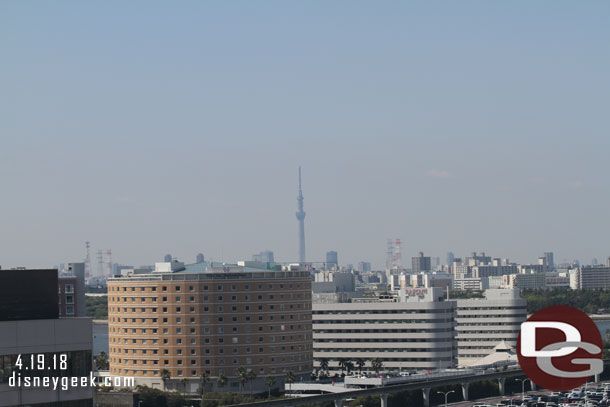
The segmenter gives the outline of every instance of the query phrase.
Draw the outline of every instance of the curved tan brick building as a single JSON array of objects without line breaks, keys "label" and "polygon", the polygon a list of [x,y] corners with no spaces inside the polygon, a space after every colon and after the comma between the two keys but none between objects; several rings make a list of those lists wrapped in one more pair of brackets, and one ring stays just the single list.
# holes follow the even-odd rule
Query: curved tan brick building
[{"label": "curved tan brick building", "polygon": [[[308,378],[312,370],[311,278],[309,272],[297,267],[263,269],[261,265],[248,262],[232,265],[205,262],[189,265],[177,262],[156,264],[155,270],[128,270],[122,275],[108,280],[110,374],[120,376],[134,376],[137,383],[162,387],[161,371],[166,368],[172,376],[166,387],[196,391],[201,373],[206,373],[212,377],[207,389],[217,389],[216,377],[223,374],[230,380],[221,390],[238,392],[237,369],[242,367],[255,372],[258,378],[246,386],[244,390],[260,391],[266,389],[262,381],[268,374],[277,376],[277,385],[281,386],[286,373],[290,371],[303,378]],[[184,378],[190,379],[186,385]]]}]

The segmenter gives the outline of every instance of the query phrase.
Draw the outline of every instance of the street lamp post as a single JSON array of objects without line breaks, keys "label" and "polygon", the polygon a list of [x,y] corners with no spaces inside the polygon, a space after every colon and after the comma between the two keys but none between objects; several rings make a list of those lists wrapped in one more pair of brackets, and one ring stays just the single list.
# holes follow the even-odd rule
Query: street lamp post
[{"label": "street lamp post", "polygon": [[522,403],[524,400],[524,385],[525,381],[530,380],[526,378],[527,379],[514,379],[517,381],[521,381],[522,385],[522,393],[521,391],[522,399]]},{"label": "street lamp post", "polygon": [[445,407],[447,407],[448,401],[448,394],[453,393],[456,391],[454,390],[450,390],[452,391],[445,392],[437,391],[438,394],[444,394],[445,402]]}]

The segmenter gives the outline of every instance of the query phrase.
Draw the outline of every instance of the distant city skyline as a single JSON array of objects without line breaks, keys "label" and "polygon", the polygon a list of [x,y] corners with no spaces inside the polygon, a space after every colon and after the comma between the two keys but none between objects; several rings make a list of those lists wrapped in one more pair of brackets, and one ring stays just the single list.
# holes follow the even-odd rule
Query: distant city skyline
[{"label": "distant city skyline", "polygon": [[42,267],[85,259],[84,241],[91,241],[92,251],[111,249],[114,262],[137,265],[160,261],[166,253],[189,262],[201,251],[207,260],[235,262],[267,248],[278,262],[299,261],[298,224],[294,221],[297,166],[302,166],[305,179],[307,261],[325,261],[325,252],[337,250],[341,265],[369,261],[376,270],[384,267],[386,238],[402,238],[403,265],[419,252],[444,259],[449,251],[461,258],[473,250],[532,264],[543,252],[554,251],[556,263],[578,259],[584,263],[610,256],[609,183],[610,52],[608,48],[610,3],[606,2],[356,2],[185,2],[179,7],[167,2],[93,3],[54,2],[50,3],[0,2],[0,34],[3,38],[0,95],[0,264],[4,268],[19,266]]}]

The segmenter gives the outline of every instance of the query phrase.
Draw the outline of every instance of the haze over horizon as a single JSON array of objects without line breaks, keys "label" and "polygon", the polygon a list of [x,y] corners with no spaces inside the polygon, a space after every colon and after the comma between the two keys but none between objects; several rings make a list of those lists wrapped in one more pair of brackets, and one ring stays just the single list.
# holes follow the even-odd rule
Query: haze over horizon
[{"label": "haze over horizon", "polygon": [[262,2],[37,2],[0,2],[0,183],[2,190],[0,266],[46,267],[85,258],[85,240],[95,249],[112,249],[114,261],[135,266],[161,261],[166,252],[190,263],[200,251],[209,259],[233,262],[269,248],[281,263],[298,260],[297,219],[297,168],[302,165],[307,261],[323,261],[326,250],[338,250],[340,264],[370,261],[376,269],[384,267],[386,238],[402,238],[404,265],[419,251],[444,259],[449,250],[459,258],[474,250],[531,264],[545,251],[555,252],[555,261],[604,259],[610,254],[609,181],[610,121],[610,3],[601,1],[481,2]]}]

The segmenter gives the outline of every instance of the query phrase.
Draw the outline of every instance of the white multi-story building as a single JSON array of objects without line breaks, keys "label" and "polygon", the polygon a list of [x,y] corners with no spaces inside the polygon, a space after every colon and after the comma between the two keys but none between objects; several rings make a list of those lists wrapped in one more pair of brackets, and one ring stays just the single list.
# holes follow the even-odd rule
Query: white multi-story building
[{"label": "white multi-story building", "polygon": [[610,288],[610,267],[597,266],[593,267],[588,266],[586,267],[580,268],[570,271],[570,287],[573,289],[608,288]]},{"label": "white multi-story building", "polygon": [[534,289],[545,288],[546,284],[546,273],[525,273],[506,275],[503,276],[504,280],[504,287],[512,289],[515,288],[521,288]]},{"label": "white multi-story building", "polygon": [[378,359],[382,361],[384,370],[410,370],[423,371],[449,368],[455,366],[457,349],[455,325],[456,301],[443,301],[444,291],[439,288],[416,288],[414,289],[402,289],[398,298],[385,300],[375,299],[353,299],[353,303],[329,304],[314,304],[312,310],[313,327],[314,369],[319,369],[323,360],[327,362],[331,373],[341,371],[340,362],[350,361],[356,365],[359,358],[366,362],[365,369],[371,371],[371,359]]},{"label": "white multi-story building", "polygon": [[515,348],[520,328],[520,324],[526,320],[527,316],[526,300],[519,297],[519,290],[501,289],[487,289],[485,293],[485,298],[479,299],[473,299],[457,300],[457,327],[458,365],[467,365],[486,356],[493,351],[494,347],[504,340],[511,348]]},{"label": "white multi-story building", "polygon": [[456,278],[453,283],[455,290],[464,290],[462,291],[471,290],[475,290],[479,291],[486,290],[489,284],[489,278],[485,277],[481,278],[465,277],[460,278]]}]

